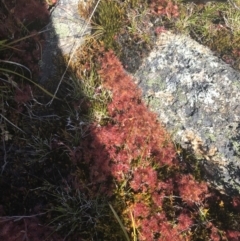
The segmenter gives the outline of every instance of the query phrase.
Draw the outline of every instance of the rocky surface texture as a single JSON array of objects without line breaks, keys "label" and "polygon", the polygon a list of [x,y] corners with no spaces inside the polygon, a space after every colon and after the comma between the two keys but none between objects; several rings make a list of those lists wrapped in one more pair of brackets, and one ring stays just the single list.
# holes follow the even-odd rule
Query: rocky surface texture
[{"label": "rocky surface texture", "polygon": [[193,150],[196,156],[203,165],[208,181],[217,188],[229,194],[233,192],[240,193],[240,73],[236,71],[213,55],[210,50],[185,36],[181,36],[168,33],[164,33],[158,39],[155,48],[146,59],[135,75],[139,84],[143,92],[144,97],[151,109],[158,113],[159,118],[166,127],[172,134],[174,141],[181,144],[184,148],[189,148]]},{"label": "rocky surface texture", "polygon": [[60,74],[59,71],[61,70],[60,66],[61,58],[58,58],[63,56],[72,54],[74,50],[80,46],[84,41],[84,36],[90,33],[90,29],[87,24],[80,16],[78,12],[78,4],[85,0],[59,0],[54,6],[51,10],[50,22],[44,29],[45,32],[46,42],[43,48],[42,60],[40,61],[41,69],[40,83],[45,83],[48,79],[56,77],[56,74]]}]

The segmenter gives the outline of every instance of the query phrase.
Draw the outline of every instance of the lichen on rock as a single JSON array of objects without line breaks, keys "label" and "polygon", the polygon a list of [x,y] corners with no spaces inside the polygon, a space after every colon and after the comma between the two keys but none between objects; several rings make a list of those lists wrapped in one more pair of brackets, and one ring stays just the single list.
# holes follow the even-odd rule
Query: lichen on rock
[{"label": "lichen on rock", "polygon": [[44,28],[46,40],[43,49],[41,64],[40,68],[42,73],[40,77],[40,83],[46,83],[47,80],[54,78],[59,78],[63,72],[61,69],[62,64],[61,61],[62,57],[71,55],[74,51],[84,43],[84,36],[90,34],[91,30],[86,21],[79,15],[78,6],[84,0],[59,0],[56,4],[51,11],[50,21],[46,27]]},{"label": "lichen on rock", "polygon": [[139,69],[135,75],[142,90],[145,98],[152,110],[158,113],[159,118],[169,131],[172,133],[174,141],[181,144],[185,148],[189,148],[193,150],[197,158],[202,161],[203,166],[206,171],[206,176],[209,182],[220,190],[229,193],[233,192],[240,193],[240,93],[240,74],[218,58],[207,48],[203,46],[186,36],[176,35],[169,32],[160,35],[156,43],[155,47]]}]

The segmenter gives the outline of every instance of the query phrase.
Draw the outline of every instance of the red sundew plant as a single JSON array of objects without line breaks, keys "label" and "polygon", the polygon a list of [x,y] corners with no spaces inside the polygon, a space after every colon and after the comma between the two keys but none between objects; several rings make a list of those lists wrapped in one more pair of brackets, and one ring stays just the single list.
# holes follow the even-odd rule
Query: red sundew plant
[{"label": "red sundew plant", "polygon": [[[90,172],[91,183],[108,183],[113,179],[121,184],[125,182],[131,193],[132,198],[127,208],[132,212],[139,234],[139,240],[181,240],[185,231],[192,223],[190,217],[185,214],[179,217],[178,225],[173,225],[168,219],[163,210],[163,204],[164,200],[172,196],[174,191],[174,186],[172,178],[164,181],[159,180],[157,169],[166,166],[170,168],[176,166],[175,153],[174,147],[168,135],[157,120],[156,115],[149,111],[145,105],[141,100],[141,93],[133,81],[131,77],[126,74],[121,64],[112,51],[105,54],[101,62],[101,69],[99,72],[103,81],[104,87],[112,91],[112,99],[108,106],[108,110],[111,120],[106,126],[91,125],[90,132],[94,137],[91,142],[89,151],[84,152]],[[200,200],[200,191],[192,199],[194,202]],[[193,179],[191,189],[195,183]],[[180,191],[184,194],[184,188]],[[182,187],[186,188],[183,182]]]},{"label": "red sundew plant", "polygon": [[232,52],[235,57],[240,57],[240,49],[234,49]]},{"label": "red sundew plant", "polygon": [[181,231],[189,229],[193,224],[193,221],[191,217],[189,216],[191,215],[184,212],[182,212],[177,219],[178,221],[178,230]]},{"label": "red sundew plant", "polygon": [[212,241],[220,241],[221,239],[221,237],[218,229],[214,226],[211,227],[211,232],[210,237]]},{"label": "red sundew plant", "polygon": [[156,35],[159,35],[167,31],[164,26],[159,27],[161,26],[157,27],[156,27],[154,31]]},{"label": "red sundew plant", "polygon": [[240,232],[238,231],[228,230],[226,235],[228,239],[228,240],[233,241],[238,241],[240,238]]},{"label": "red sundew plant", "polygon": [[[121,215],[121,219],[130,234],[133,220],[138,240],[142,241],[191,240],[194,236],[194,231],[199,229],[206,230],[201,233],[206,240],[211,238],[218,239],[218,229],[213,226],[208,226],[207,214],[209,206],[204,204],[209,198],[207,183],[196,181],[191,174],[180,174],[179,172],[184,169],[184,163],[180,163],[176,160],[174,146],[166,132],[157,120],[156,115],[148,110],[146,106],[141,100],[141,93],[130,76],[124,70],[121,64],[111,50],[103,55],[99,72],[103,82],[102,87],[111,91],[111,101],[108,105],[108,113],[110,121],[104,125],[92,124],[89,128],[89,134],[78,149],[80,154],[73,154],[75,163],[83,160],[89,170],[90,185],[100,187],[100,192],[116,198],[117,202],[112,204]],[[125,206],[118,207],[118,199],[124,200]],[[229,235],[235,236],[239,234],[234,231],[229,231]],[[238,207],[238,199],[234,198],[233,204]]]},{"label": "red sundew plant", "polygon": [[29,101],[32,100],[33,96],[32,98],[32,91],[30,85],[26,85],[21,88],[17,88],[15,92],[14,100],[18,103],[20,104],[24,104]]},{"label": "red sundew plant", "polygon": [[178,6],[173,3],[172,1],[164,0],[151,0],[150,2],[150,6],[151,12],[155,15],[164,15],[168,17],[170,19],[172,17],[178,17],[179,15],[179,13]]},{"label": "red sundew plant", "polygon": [[[135,201],[129,207],[132,211],[135,221],[140,233],[139,240],[161,240],[156,237],[162,236],[162,240],[174,237],[178,234],[178,230],[172,231],[173,225],[167,221],[164,212],[159,212],[165,195],[172,194],[173,190],[172,180],[170,179],[165,182],[160,181],[158,178],[157,168],[164,166],[174,166],[175,151],[173,145],[169,140],[169,136],[157,120],[156,115],[150,112],[141,100],[141,94],[131,77],[126,74],[121,64],[111,51],[103,56],[101,69],[99,72],[103,80],[104,86],[112,91],[112,100],[108,107],[108,111],[113,121],[105,126],[99,127],[93,126],[91,131],[95,138],[92,143],[93,151],[96,160],[91,169],[91,175],[94,180],[106,180],[107,176],[111,176],[116,180],[121,183],[127,180],[129,188],[135,193]],[[167,223],[168,230],[164,230],[165,226],[161,223]],[[164,232],[160,235],[161,226]],[[148,197],[148,202],[144,197],[144,195]],[[142,194],[142,200],[139,198]]]},{"label": "red sundew plant", "polygon": [[[147,111],[147,107],[140,101],[141,93],[130,77],[125,73],[121,64],[114,55],[113,52],[107,52],[102,60],[102,66],[99,72],[104,81],[104,86],[112,91],[112,100],[108,107],[109,114],[113,122],[101,127],[93,125],[90,129],[91,134],[95,137],[91,144],[92,151],[89,161],[94,160],[91,167],[91,179],[95,182],[99,182],[106,181],[111,176],[115,178],[118,182],[124,181],[126,175],[133,171],[131,167],[133,161],[138,162],[143,166],[149,166],[147,168],[155,177],[155,182],[152,176],[149,183],[147,184],[150,189],[154,189],[156,184],[156,172],[149,165],[150,158],[158,165],[173,165],[172,160],[175,156],[174,146],[169,140],[167,133],[160,126],[155,115]],[[145,176],[149,174],[145,171]],[[141,185],[141,183],[136,184]]]},{"label": "red sundew plant", "polygon": [[133,210],[133,214],[135,218],[145,218],[149,216],[150,210],[148,206],[146,204],[138,202],[139,203],[135,203],[132,208]]},{"label": "red sundew plant", "polygon": [[226,232],[224,231],[219,230],[218,228],[214,226],[212,222],[208,222],[208,224],[207,225],[210,230],[210,237],[212,241],[220,241],[224,240],[231,241],[238,241],[240,237],[240,233],[239,231],[227,230]]},{"label": "red sundew plant", "polygon": [[232,204],[234,209],[238,211],[240,211],[240,197],[238,196],[234,196],[232,199]]},{"label": "red sundew plant", "polygon": [[187,203],[190,206],[203,200],[203,198],[208,192],[208,188],[206,183],[198,183],[198,182],[194,180],[193,176],[189,174],[190,175],[185,175],[181,177],[178,183],[178,187],[180,195],[183,201]]},{"label": "red sundew plant", "polygon": [[130,187],[135,191],[139,191],[144,192],[151,191],[149,192],[153,193],[157,186],[157,173],[153,168],[148,166],[149,167],[141,168],[143,167],[138,167],[137,169],[133,171],[133,177],[130,183]]}]

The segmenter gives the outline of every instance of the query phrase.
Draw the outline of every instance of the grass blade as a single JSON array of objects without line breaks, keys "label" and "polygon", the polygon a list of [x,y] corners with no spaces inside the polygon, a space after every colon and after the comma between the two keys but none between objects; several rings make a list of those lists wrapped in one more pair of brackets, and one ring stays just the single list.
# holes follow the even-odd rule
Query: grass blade
[{"label": "grass blade", "polygon": [[121,228],[123,231],[127,241],[130,241],[129,237],[126,231],[124,226],[121,221],[119,217],[115,211],[111,204],[109,204],[109,206],[114,215],[118,222],[121,227]]},{"label": "grass blade", "polygon": [[18,76],[28,81],[33,84],[38,88],[44,92],[44,93],[48,95],[54,99],[61,100],[55,96],[48,91],[40,85],[36,83],[32,80],[26,77],[25,76],[11,70],[0,68],[0,72],[1,71],[13,74]]},{"label": "grass blade", "polygon": [[133,217],[132,213],[130,210],[131,220],[132,218],[132,223],[133,231],[134,241],[138,241],[137,240],[136,227],[134,218]]}]

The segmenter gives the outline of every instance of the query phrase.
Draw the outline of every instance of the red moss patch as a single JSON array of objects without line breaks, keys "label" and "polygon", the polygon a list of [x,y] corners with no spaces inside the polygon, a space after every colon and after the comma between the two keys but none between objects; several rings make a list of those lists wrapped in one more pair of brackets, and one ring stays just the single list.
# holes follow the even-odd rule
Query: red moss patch
[{"label": "red moss patch", "polygon": [[[6,45],[11,44],[11,48],[6,47],[6,50],[1,52],[1,59],[10,61],[15,62],[26,66],[31,72],[34,79],[38,76],[39,68],[39,62],[41,59],[41,54],[42,48],[44,44],[44,40],[43,35],[37,33],[49,22],[49,12],[45,3],[45,1],[31,0],[26,1],[24,0],[19,0],[17,1],[0,1],[0,40],[7,40]],[[12,66],[3,66],[8,69]],[[21,71],[22,74],[22,68]]]},{"label": "red moss patch", "polygon": [[44,241],[42,240],[49,241],[62,241],[64,240],[57,235],[56,234],[52,234],[53,232],[54,231],[49,228],[41,225],[40,221],[35,217],[31,218],[25,218],[18,220],[17,218],[14,220],[4,220],[4,218],[0,218],[0,240],[9,241]]}]

